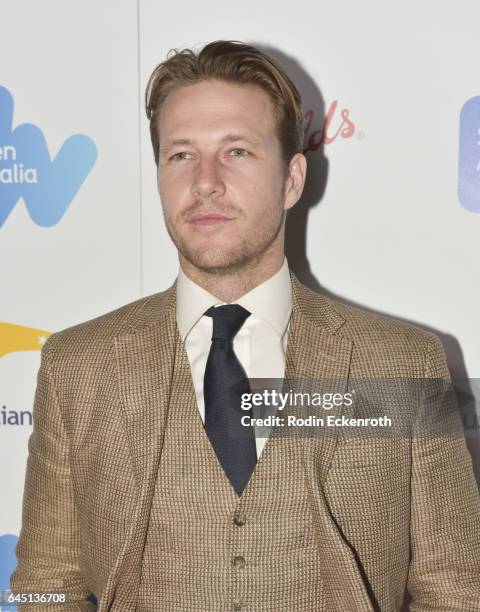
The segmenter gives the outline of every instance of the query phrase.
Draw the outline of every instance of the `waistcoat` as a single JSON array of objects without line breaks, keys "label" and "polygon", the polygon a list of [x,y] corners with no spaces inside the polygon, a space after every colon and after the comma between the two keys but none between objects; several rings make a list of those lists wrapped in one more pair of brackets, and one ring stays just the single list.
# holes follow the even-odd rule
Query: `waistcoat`
[{"label": "waistcoat", "polygon": [[322,561],[315,537],[312,516],[308,503],[299,440],[270,435],[242,496],[238,497],[227,478],[205,432],[198,410],[189,362],[183,344],[179,342],[177,346],[168,414],[142,563],[142,570],[137,602],[137,612],[217,612],[231,610],[263,612],[320,612],[325,609],[319,566]]}]

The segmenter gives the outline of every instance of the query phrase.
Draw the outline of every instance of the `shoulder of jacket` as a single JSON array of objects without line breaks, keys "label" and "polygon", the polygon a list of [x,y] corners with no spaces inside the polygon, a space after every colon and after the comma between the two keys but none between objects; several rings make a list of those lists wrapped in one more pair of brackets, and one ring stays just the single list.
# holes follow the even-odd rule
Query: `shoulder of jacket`
[{"label": "shoulder of jacket", "polygon": [[67,353],[78,353],[81,349],[86,349],[92,354],[99,351],[103,351],[112,345],[114,337],[127,331],[141,320],[146,308],[153,313],[157,308],[160,312],[163,305],[163,298],[169,290],[165,290],[135,300],[93,318],[54,332],[47,339],[42,348],[42,354],[48,354],[50,359],[55,360]]},{"label": "shoulder of jacket", "polygon": [[388,342],[392,344],[399,343],[411,343],[424,351],[434,344],[438,344],[440,340],[437,335],[415,324],[384,314],[373,312],[361,307],[350,305],[326,296],[322,296],[328,303],[330,308],[343,318],[344,322],[339,331],[342,336],[347,337],[357,344],[364,340],[371,342],[376,340],[380,343]]}]

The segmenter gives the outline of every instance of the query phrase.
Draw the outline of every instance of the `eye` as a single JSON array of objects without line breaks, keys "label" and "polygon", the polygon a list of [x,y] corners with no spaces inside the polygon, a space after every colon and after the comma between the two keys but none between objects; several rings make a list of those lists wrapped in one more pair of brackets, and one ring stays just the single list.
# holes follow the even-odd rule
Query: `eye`
[{"label": "eye", "polygon": [[184,155],[188,155],[188,152],[180,152],[175,154],[169,159],[177,161],[184,159],[186,158],[184,157],[178,157]]},{"label": "eye", "polygon": [[245,154],[246,155],[232,155],[235,157],[244,157],[249,154],[248,153],[245,149],[241,148],[236,148],[229,151],[232,152],[239,151]]}]

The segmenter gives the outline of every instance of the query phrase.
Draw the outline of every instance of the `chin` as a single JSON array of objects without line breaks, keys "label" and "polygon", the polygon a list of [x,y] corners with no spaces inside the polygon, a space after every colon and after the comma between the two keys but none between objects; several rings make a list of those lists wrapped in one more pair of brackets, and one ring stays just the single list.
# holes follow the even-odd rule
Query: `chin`
[{"label": "chin", "polygon": [[232,270],[240,266],[244,265],[249,258],[244,253],[238,254],[232,253],[231,248],[230,250],[220,249],[204,249],[196,251],[187,251],[182,253],[186,260],[196,267],[206,272],[212,273]]}]

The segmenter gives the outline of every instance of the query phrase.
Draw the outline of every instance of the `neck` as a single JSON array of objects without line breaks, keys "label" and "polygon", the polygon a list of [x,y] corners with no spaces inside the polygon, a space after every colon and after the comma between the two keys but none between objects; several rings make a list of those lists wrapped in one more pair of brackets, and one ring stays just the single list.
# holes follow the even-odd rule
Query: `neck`
[{"label": "neck", "polygon": [[274,257],[261,257],[253,261],[246,264],[241,268],[233,270],[227,270],[223,273],[213,273],[198,268],[190,263],[179,252],[179,262],[183,272],[193,281],[220,300],[227,303],[232,303],[251,290],[265,281],[279,271],[283,264],[284,258],[283,250]]}]

